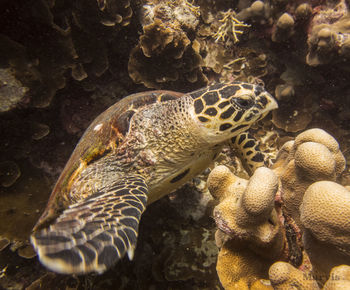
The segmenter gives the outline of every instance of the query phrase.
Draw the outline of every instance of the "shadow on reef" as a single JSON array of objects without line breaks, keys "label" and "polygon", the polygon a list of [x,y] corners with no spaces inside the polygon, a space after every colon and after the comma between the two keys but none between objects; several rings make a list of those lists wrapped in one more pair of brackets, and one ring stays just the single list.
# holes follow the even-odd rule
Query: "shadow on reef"
[{"label": "shadow on reef", "polygon": [[[149,89],[170,89],[181,92],[188,92],[212,82],[240,80],[263,85],[278,98],[279,108],[268,119],[253,126],[253,134],[261,141],[261,147],[274,159],[284,143],[294,139],[301,132],[310,128],[320,128],[332,133],[339,143],[344,158],[350,161],[350,89],[349,62],[350,32],[349,1],[341,0],[286,1],[168,0],[98,0],[94,1],[6,0],[1,2],[0,13],[0,133],[2,140],[0,147],[0,288],[22,289],[34,283],[31,289],[38,289],[40,284],[58,288],[103,289],[117,285],[121,288],[156,287],[215,289],[221,287],[215,269],[217,248],[214,244],[215,223],[211,220],[213,201],[202,203],[208,194],[205,183],[206,174],[170,196],[149,207],[140,227],[140,238],[134,261],[130,262],[126,259],[104,275],[74,278],[48,273],[33,257],[33,251],[28,245],[28,236],[45,205],[51,189],[79,138],[94,117],[124,96]],[[281,270],[298,281],[302,274],[289,265],[277,264],[266,273],[266,265],[262,261],[263,277],[276,281]],[[232,152],[226,151],[215,165],[225,164],[239,177],[249,179]],[[189,199],[202,204],[198,216],[179,214],[177,207],[194,208],[187,204]],[[346,167],[338,179],[340,185],[350,184],[350,170]],[[333,268],[334,275],[346,276],[346,268]],[[297,204],[288,207],[298,224]],[[245,250],[247,261],[257,255]],[[287,194],[296,194],[285,184]],[[294,233],[294,224],[286,229]],[[136,278],[144,285],[133,284]],[[192,197],[180,199],[182,193]]]}]

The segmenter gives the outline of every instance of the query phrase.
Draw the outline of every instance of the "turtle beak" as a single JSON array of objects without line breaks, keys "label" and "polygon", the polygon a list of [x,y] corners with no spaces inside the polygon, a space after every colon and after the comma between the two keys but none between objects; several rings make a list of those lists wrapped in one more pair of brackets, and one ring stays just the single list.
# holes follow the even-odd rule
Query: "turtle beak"
[{"label": "turtle beak", "polygon": [[266,117],[266,116],[269,112],[278,108],[278,104],[276,100],[270,94],[266,92],[264,92],[258,96],[257,102],[263,109],[261,110],[261,114],[258,120],[260,120]]},{"label": "turtle beak", "polygon": [[278,108],[278,104],[274,97],[273,96],[266,92],[260,95],[259,96],[258,102],[262,104],[264,108],[262,112],[264,114],[269,112]]}]

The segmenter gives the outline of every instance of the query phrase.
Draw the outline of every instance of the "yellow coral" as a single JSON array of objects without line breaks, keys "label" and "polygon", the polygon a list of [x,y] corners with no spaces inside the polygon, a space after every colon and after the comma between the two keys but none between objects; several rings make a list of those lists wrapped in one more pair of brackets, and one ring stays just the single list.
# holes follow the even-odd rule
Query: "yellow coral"
[{"label": "yellow coral", "polygon": [[333,268],[330,274],[330,277],[323,287],[323,290],[327,290],[346,289],[350,289],[350,266],[346,265],[342,265]]},{"label": "yellow coral", "polygon": [[340,150],[337,142],[333,137],[323,130],[316,128],[305,131],[298,135],[294,141],[287,142],[281,149],[277,157],[277,160],[273,167],[275,172],[279,177],[281,181],[283,189],[283,199],[286,213],[294,219],[299,226],[300,224],[299,207],[303,199],[304,193],[309,186],[316,181],[327,180],[335,181],[337,176],[345,169],[345,160]]},{"label": "yellow coral", "polygon": [[214,198],[218,199],[220,203],[214,209],[214,218],[219,229],[215,236],[217,245],[222,246],[218,257],[217,270],[220,280],[225,289],[248,289],[253,283],[259,279],[267,277],[267,271],[273,259],[280,258],[283,253],[284,245],[284,234],[274,202],[276,193],[278,189],[278,180],[273,171],[264,167],[259,167],[249,181],[235,176],[226,166],[218,166],[210,174],[208,180],[208,188]]},{"label": "yellow coral", "polygon": [[288,263],[284,262],[276,262],[270,267],[269,272],[269,277],[272,285],[276,290],[293,289],[315,289],[315,290],[319,289],[316,282],[310,274],[302,272],[294,267]]},{"label": "yellow coral", "polygon": [[[288,289],[294,286],[299,289],[318,289],[328,278],[332,279],[331,269],[335,266],[350,263],[349,215],[350,201],[350,190],[334,182],[345,168],[345,160],[339,148],[339,144],[331,135],[320,129],[312,129],[299,134],[294,141],[287,142],[281,149],[272,170],[264,167],[258,168],[249,181],[238,177],[224,166],[218,166],[210,174],[208,180],[208,189],[219,203],[214,209],[213,215],[218,228],[215,238],[217,245],[221,248],[218,259],[217,270],[221,283],[225,289],[249,289],[256,282],[264,279],[270,264],[269,276],[273,289]],[[349,271],[347,267],[339,270],[346,284]],[[280,209],[280,195],[284,205]],[[336,287],[328,280],[329,287]],[[301,253],[301,242],[305,252]],[[262,286],[257,282],[256,287]],[[279,260],[290,262],[276,262]],[[265,288],[271,286],[266,283]]]},{"label": "yellow coral", "polygon": [[248,27],[252,26],[250,25],[238,20],[235,16],[236,16],[236,13],[231,9],[229,9],[229,10],[223,13],[224,17],[218,21],[222,23],[219,28],[217,32],[214,34],[215,42],[217,42],[220,40],[225,41],[227,37],[228,38],[229,38],[231,33],[234,40],[234,43],[240,42],[237,36],[239,34],[243,34],[243,31],[238,28]]},{"label": "yellow coral", "polygon": [[331,181],[320,181],[312,184],[305,192],[302,203],[300,207],[300,219],[305,229],[304,232],[303,241],[307,253],[313,266],[313,275],[322,283],[324,283],[333,267],[338,265],[350,263],[350,226],[349,222],[350,218],[350,191],[341,185]]}]

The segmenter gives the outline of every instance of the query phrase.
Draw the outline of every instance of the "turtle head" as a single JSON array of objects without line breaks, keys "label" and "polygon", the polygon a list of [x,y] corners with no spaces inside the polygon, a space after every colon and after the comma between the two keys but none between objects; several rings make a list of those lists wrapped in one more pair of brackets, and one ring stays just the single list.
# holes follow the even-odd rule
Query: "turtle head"
[{"label": "turtle head", "polygon": [[194,100],[194,116],[201,129],[206,140],[211,143],[219,143],[239,134],[247,129],[255,122],[263,118],[272,110],[278,108],[277,102],[262,86],[239,82],[235,82],[228,84],[217,84],[195,91],[190,94]]}]

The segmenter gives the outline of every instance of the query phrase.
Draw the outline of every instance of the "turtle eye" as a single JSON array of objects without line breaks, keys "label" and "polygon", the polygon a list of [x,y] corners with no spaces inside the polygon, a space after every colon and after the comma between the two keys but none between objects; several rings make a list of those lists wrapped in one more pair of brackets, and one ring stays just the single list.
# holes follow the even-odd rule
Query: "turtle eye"
[{"label": "turtle eye", "polygon": [[247,109],[251,108],[254,104],[254,100],[251,97],[247,96],[246,97],[242,97],[234,98],[232,99],[233,103],[237,105],[241,108],[243,109]]}]

